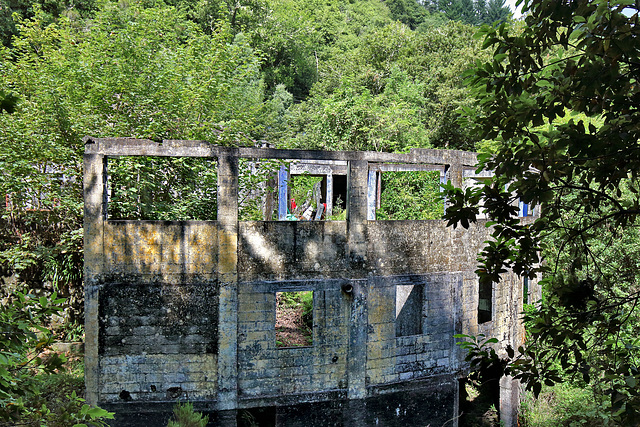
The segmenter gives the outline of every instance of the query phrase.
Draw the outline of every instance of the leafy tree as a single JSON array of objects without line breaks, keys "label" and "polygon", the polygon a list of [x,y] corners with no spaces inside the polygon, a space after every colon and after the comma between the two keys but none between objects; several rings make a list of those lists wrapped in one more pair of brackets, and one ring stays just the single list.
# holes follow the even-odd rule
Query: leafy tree
[{"label": "leafy tree", "polygon": [[80,21],[84,18],[91,17],[97,9],[95,0],[77,0],[73,1],[59,0],[31,1],[33,0],[0,0],[0,43],[6,46],[10,46],[12,37],[17,36],[19,32],[14,16],[14,13],[18,19],[30,19],[40,12],[43,19],[48,23],[56,22],[59,17],[65,16],[69,19],[75,21]]},{"label": "leafy tree", "polygon": [[[182,13],[190,20],[198,24],[205,33],[210,34],[215,33],[220,22],[226,22],[234,35],[248,30],[261,24],[268,12],[268,6],[266,1],[260,0],[164,0],[162,4],[174,7]],[[148,1],[147,7],[153,7],[157,5],[154,1]]]},{"label": "leafy tree", "polygon": [[[32,19],[19,21],[20,36],[15,38],[12,48],[0,48],[0,85],[17,98],[13,114],[0,114],[0,194],[10,202],[2,212],[0,235],[0,264],[7,275],[16,274],[23,291],[57,292],[70,299],[74,308],[65,318],[72,321],[82,316],[82,136],[87,135],[102,137],[122,135],[155,139],[203,139],[223,144],[252,143],[252,137],[262,136],[271,116],[262,100],[263,92],[259,71],[259,60],[245,39],[232,37],[229,27],[222,24],[215,33],[208,35],[172,7],[145,8],[138,4],[106,3],[86,28],[76,28],[69,19],[63,18],[56,24],[48,24],[41,11]],[[212,212],[210,200],[184,190],[187,195],[173,212],[180,215],[204,217]],[[186,174],[197,170],[212,178],[200,165],[189,164],[173,168]],[[135,177],[135,164],[125,164],[116,170]],[[187,181],[176,176],[175,181],[182,183]],[[153,175],[141,175],[143,180]]]},{"label": "leafy tree", "polygon": [[511,14],[511,10],[505,4],[503,0],[474,0],[433,0],[425,4],[425,8],[444,14],[448,19],[463,22],[469,25],[473,25],[492,24],[496,22],[503,22],[507,20]]},{"label": "leafy tree", "polygon": [[454,148],[473,147],[475,141],[461,128],[453,123],[456,109],[468,101],[468,94],[462,84],[461,74],[476,54],[472,37],[473,29],[455,22],[422,32],[413,32],[403,25],[395,23],[372,31],[359,39],[355,47],[336,54],[321,65],[321,69],[331,70],[313,87],[310,98],[306,102],[293,106],[286,117],[290,124],[290,135],[287,143],[294,146],[330,149],[392,151],[402,151],[414,147],[440,146]]},{"label": "leafy tree", "polygon": [[358,39],[373,29],[381,27],[390,23],[389,11],[382,2],[371,0],[352,2],[337,0],[322,1],[318,0],[269,0],[269,12],[263,21],[246,32],[256,50],[261,52],[264,60],[262,66],[267,93],[272,93],[279,84],[285,85],[286,90],[291,93],[296,101],[304,101],[308,96],[312,85],[322,78],[323,73],[327,72],[323,67],[323,63],[337,52],[351,49],[358,43]]},{"label": "leafy tree", "polygon": [[[525,26],[516,33],[506,23],[497,28],[483,28],[484,47],[493,49],[493,60],[478,64],[468,75],[477,100],[477,109],[467,109],[469,123],[482,138],[497,140],[494,153],[481,157],[480,167],[496,171],[494,182],[477,190],[447,189],[453,205],[446,215],[451,224],[474,222],[480,199],[494,223],[492,242],[482,251],[479,275],[482,282],[498,282],[500,273],[509,269],[528,278],[542,272],[545,296],[539,307],[525,316],[530,336],[525,348],[508,350],[502,355],[504,371],[522,380],[537,394],[543,384],[550,384],[572,377],[609,396],[611,421],[637,426],[640,401],[638,394],[640,344],[635,332],[639,315],[638,273],[636,236],[640,203],[638,175],[640,164],[639,93],[638,6],[632,2],[588,0],[566,2],[524,1]],[[515,199],[543,208],[541,217],[532,222],[519,223]],[[539,262],[541,246],[552,256],[546,264]],[[478,363],[497,363],[498,353],[491,352],[492,357]],[[479,355],[477,345],[471,342],[471,359]]]},{"label": "leafy tree", "polygon": [[414,0],[387,0],[385,2],[391,13],[391,17],[395,20],[397,20],[408,26],[413,30],[414,30],[427,19],[428,11]]},{"label": "leafy tree", "polygon": [[499,23],[504,22],[508,19],[511,14],[510,10],[505,4],[505,0],[489,0],[487,4],[486,8],[484,12],[484,19],[479,22],[489,24],[497,22]]}]

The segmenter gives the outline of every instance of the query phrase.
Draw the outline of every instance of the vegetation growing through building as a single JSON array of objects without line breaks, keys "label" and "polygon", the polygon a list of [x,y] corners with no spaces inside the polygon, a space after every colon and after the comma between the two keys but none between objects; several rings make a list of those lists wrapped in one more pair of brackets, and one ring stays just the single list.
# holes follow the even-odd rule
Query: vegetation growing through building
[{"label": "vegetation growing through building", "polygon": [[[476,28],[446,19],[481,22],[480,11],[496,6],[502,20],[504,11],[500,2],[428,2],[425,7],[413,1],[268,1],[169,2],[175,6],[132,2],[13,2],[0,10],[0,102],[0,193],[7,202],[0,225],[0,262],[3,275],[13,279],[2,289],[4,302],[23,294],[38,313],[41,295],[51,302],[55,291],[68,299],[63,311],[53,310],[45,316],[63,315],[63,323],[54,332],[59,336],[81,336],[82,280],[81,136],[127,136],[157,139],[202,139],[225,145],[252,144],[263,137],[278,147],[402,151],[415,147],[475,148],[481,137],[491,139],[496,157],[485,161],[503,176],[484,195],[494,203],[494,219],[500,222],[498,241],[485,252],[489,275],[499,272],[503,264],[490,264],[507,253],[510,265],[527,275],[534,272],[538,242],[544,236],[554,275],[547,283],[549,298],[539,312],[528,314],[540,351],[531,346],[530,361],[542,374],[538,377],[521,372],[537,391],[543,382],[576,377],[577,384],[600,382],[616,417],[625,418],[637,405],[638,366],[629,362],[638,352],[635,338],[637,273],[636,196],[637,95],[635,45],[637,25],[633,3],[531,2],[527,28],[485,30],[485,44],[495,50],[492,60],[472,36]],[[124,159],[113,164],[112,198],[124,202],[113,215],[134,219],[215,219],[215,195],[195,192],[184,176],[192,174],[210,189],[215,189],[215,171],[195,161],[141,162]],[[508,197],[498,191],[507,180],[515,194],[530,202],[547,203],[546,219],[521,229],[509,223]],[[378,214],[424,215],[399,191]],[[459,75],[476,58],[487,63],[476,69],[477,106]],[[461,107],[480,117],[477,135],[455,122]],[[14,326],[17,313],[3,303],[4,328]],[[261,211],[247,204],[243,219],[258,219]],[[35,350],[39,342],[30,338],[16,355]],[[171,193],[157,184],[179,181],[179,193]],[[124,181],[141,183],[140,191],[122,192]],[[568,121],[557,117],[578,113],[589,119]],[[438,206],[433,205],[425,216],[438,217]],[[334,207],[335,218],[344,219],[344,213]],[[552,349],[560,344],[566,359]],[[144,198],[158,204],[147,209]],[[163,202],[170,198],[179,203],[170,206]],[[165,174],[160,180],[149,172]],[[461,201],[457,192],[449,200]]]},{"label": "vegetation growing through building", "polygon": [[313,344],[313,291],[302,291],[300,292],[280,292],[276,293],[276,322],[275,326],[277,347],[290,347],[309,346]]},{"label": "vegetation growing through building", "polygon": [[[482,199],[495,225],[494,239],[481,255],[480,279],[489,283],[499,281],[499,274],[509,268],[524,276],[544,275],[545,297],[537,310],[524,316],[529,325],[529,341],[521,349],[506,349],[506,359],[476,346],[471,340],[471,357],[483,366],[501,364],[503,371],[523,380],[534,394],[539,396],[544,386],[566,381],[578,387],[590,387],[607,415],[606,422],[619,425],[638,425],[640,407],[637,387],[640,375],[637,329],[639,310],[637,247],[635,243],[640,200],[638,193],[638,88],[638,6],[627,2],[531,2],[524,2],[526,27],[515,33],[510,25],[483,29],[484,46],[493,50],[493,59],[474,68],[468,75],[477,100],[477,108],[468,110],[468,122],[480,137],[497,141],[494,151],[483,157],[482,167],[496,171],[496,180],[481,189],[465,191],[448,188],[449,199],[456,205],[445,215],[451,223],[466,223],[477,211],[477,202]],[[512,202],[514,197],[543,207],[542,217],[531,224],[519,224]],[[546,251],[547,263],[540,263],[539,249]]]},{"label": "vegetation growing through building", "polygon": [[380,208],[376,212],[376,218],[382,220],[418,220],[441,219],[444,213],[444,204],[442,199],[439,195],[440,191],[440,179],[439,172],[383,172],[382,177],[382,187],[380,201]]},{"label": "vegetation growing through building", "polygon": [[120,157],[108,159],[108,186],[109,192],[108,215],[110,219],[151,220],[215,220],[217,216],[217,181],[216,164],[215,160],[199,158]]},{"label": "vegetation growing through building", "polygon": [[209,420],[209,416],[206,416],[194,410],[192,402],[179,402],[174,406],[172,419],[168,423],[167,427],[206,427]]}]

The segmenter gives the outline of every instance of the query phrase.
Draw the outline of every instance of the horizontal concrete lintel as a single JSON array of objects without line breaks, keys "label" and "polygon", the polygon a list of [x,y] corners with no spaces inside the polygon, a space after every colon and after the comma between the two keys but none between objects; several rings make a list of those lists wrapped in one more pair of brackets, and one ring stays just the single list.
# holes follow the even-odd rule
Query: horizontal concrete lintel
[{"label": "horizontal concrete lintel", "polygon": [[320,279],[298,280],[284,280],[239,282],[238,285],[241,295],[243,292],[243,287],[251,286],[251,293],[277,292],[315,290],[319,291],[324,290],[339,289],[344,284],[358,279],[341,279]]},{"label": "horizontal concrete lintel", "polygon": [[336,151],[279,149],[247,147],[228,147],[218,146],[206,141],[172,140],[166,140],[158,142],[147,139],[125,138],[96,138],[88,136],[82,139],[85,143],[85,154],[96,154],[110,156],[167,156],[190,157],[216,157],[226,154],[236,155],[242,158],[300,160],[325,160],[382,162],[446,164],[460,164],[466,166],[475,166],[477,162],[477,157],[476,153],[454,150],[428,149],[412,149],[410,153],[394,153],[363,151]]},{"label": "horizontal concrete lintel", "polygon": [[334,390],[324,390],[319,392],[301,393],[285,395],[280,395],[253,397],[245,397],[239,396],[238,401],[238,408],[242,409],[246,408],[278,406],[286,406],[295,405],[301,403],[309,403],[331,401],[338,401],[345,400],[347,396],[346,390],[336,389]]},{"label": "horizontal concrete lintel", "polygon": [[369,397],[386,394],[394,393],[402,391],[425,391],[433,389],[441,389],[444,384],[451,384],[452,386],[463,376],[458,373],[454,372],[447,372],[449,373],[417,378],[413,380],[406,380],[390,383],[371,385],[367,386],[367,396]]},{"label": "horizontal concrete lintel", "polygon": [[373,171],[390,172],[409,172],[432,171],[439,171],[441,176],[444,176],[445,172],[445,165],[421,164],[370,164],[368,169]]},{"label": "horizontal concrete lintel", "polygon": [[494,172],[492,171],[488,171],[484,170],[479,173],[476,172],[476,170],[465,169],[464,171],[463,169],[463,178],[482,179],[488,179],[493,177],[494,176]]},{"label": "horizontal concrete lintel", "polygon": [[[120,415],[129,414],[152,413],[164,413],[171,412],[176,403],[176,399],[169,399],[160,401],[156,400],[152,401],[143,400],[129,401],[113,402],[99,401],[98,406],[104,409],[112,412],[116,412]],[[200,400],[198,399],[189,399],[188,401],[192,404],[195,411],[213,411],[217,409],[217,400],[213,399]]]},{"label": "horizontal concrete lintel", "polygon": [[290,167],[289,173],[292,175],[298,175],[306,173],[313,175],[325,175],[329,174],[336,175],[347,175],[348,171],[347,161],[332,161],[330,160],[322,162],[322,161],[311,163],[311,161],[306,160],[303,162],[293,162]]}]

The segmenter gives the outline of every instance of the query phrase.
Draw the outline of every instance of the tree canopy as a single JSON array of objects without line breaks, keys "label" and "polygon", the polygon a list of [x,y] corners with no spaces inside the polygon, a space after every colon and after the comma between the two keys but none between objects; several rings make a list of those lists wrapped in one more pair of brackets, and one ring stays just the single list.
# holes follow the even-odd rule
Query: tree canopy
[{"label": "tree canopy", "polygon": [[[477,64],[467,75],[477,101],[475,108],[468,108],[465,124],[473,127],[479,138],[496,141],[482,158],[481,168],[494,170],[496,177],[490,185],[464,192],[449,187],[450,200],[456,202],[446,215],[453,225],[474,220],[480,199],[494,224],[493,241],[481,252],[480,281],[495,282],[507,268],[528,278],[543,273],[546,298],[526,317],[531,337],[519,354],[508,348],[505,372],[522,379],[537,393],[543,383],[552,384],[564,378],[574,378],[609,397],[610,420],[637,426],[640,403],[638,396],[640,343],[634,329],[639,317],[637,224],[640,205],[638,173],[640,166],[640,90],[637,83],[640,76],[638,4],[628,1],[579,0],[570,2],[524,1],[525,25],[518,30],[507,24],[494,28],[483,27],[484,47],[493,50],[493,60]],[[532,222],[520,223],[514,202],[518,199],[542,208],[541,217]],[[541,248],[547,256],[543,263],[540,257]]]}]

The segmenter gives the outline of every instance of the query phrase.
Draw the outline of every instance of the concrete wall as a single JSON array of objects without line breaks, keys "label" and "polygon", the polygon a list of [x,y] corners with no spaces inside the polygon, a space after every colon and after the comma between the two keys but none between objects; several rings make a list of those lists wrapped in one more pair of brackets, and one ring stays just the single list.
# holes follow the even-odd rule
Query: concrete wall
[{"label": "concrete wall", "polygon": [[[466,230],[447,228],[444,221],[367,221],[367,179],[371,166],[385,163],[430,164],[445,168],[454,184],[461,185],[464,170],[475,165],[475,154],[455,151],[416,150],[408,154],[328,152],[216,147],[199,141],[167,141],[162,144],[144,140],[87,138],[85,154],[86,383],[88,400],[124,413],[165,410],[178,398],[186,398],[209,410],[220,411],[308,402],[359,401],[400,391],[425,389],[439,402],[426,417],[457,425],[457,380],[467,368],[453,337],[455,333],[496,335],[505,344],[520,345],[523,334],[517,317],[522,307],[521,279],[509,273],[493,290],[492,321],[478,325],[478,288],[475,273],[476,257],[489,232],[482,221]],[[218,158],[218,221],[114,221],[106,219],[105,158],[124,155],[202,156]],[[238,221],[238,161],[240,157],[347,161],[349,189],[347,221],[318,221]],[[275,329],[275,292],[313,290],[313,346],[297,348],[276,348]],[[505,381],[505,402],[513,402],[517,387]],[[289,424],[280,413],[280,424]]]}]

